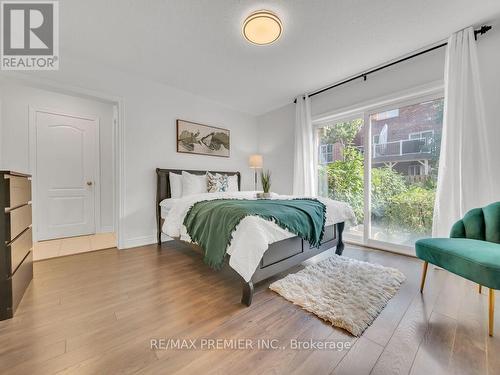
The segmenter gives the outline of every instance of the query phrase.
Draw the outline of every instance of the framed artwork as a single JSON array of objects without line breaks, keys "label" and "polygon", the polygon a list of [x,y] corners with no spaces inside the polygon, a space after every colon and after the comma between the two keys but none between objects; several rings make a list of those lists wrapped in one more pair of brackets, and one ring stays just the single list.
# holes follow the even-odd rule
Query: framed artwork
[{"label": "framed artwork", "polygon": [[226,129],[200,124],[183,120],[177,119],[176,123],[177,131],[177,152],[182,153],[187,153],[213,156],[226,157],[230,157],[230,131]]}]

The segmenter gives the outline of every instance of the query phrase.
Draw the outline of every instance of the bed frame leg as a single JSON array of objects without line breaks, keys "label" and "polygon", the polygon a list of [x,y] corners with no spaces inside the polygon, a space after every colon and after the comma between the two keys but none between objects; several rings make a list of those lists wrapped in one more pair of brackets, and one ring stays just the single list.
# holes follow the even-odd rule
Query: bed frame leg
[{"label": "bed frame leg", "polygon": [[254,291],[254,286],[252,281],[248,281],[250,282],[245,282],[243,283],[242,294],[241,303],[247,306],[250,306],[252,302]]},{"label": "bed frame leg", "polygon": [[161,233],[162,233],[160,229],[159,228],[157,235],[157,243],[160,247],[162,243]]},{"label": "bed frame leg", "polygon": [[343,232],[345,224],[346,223],[342,222],[337,224],[338,236],[338,244],[337,244],[335,253],[338,255],[342,255],[344,249],[343,236]]},{"label": "bed frame leg", "polygon": [[[157,243],[160,247],[161,245],[161,236],[162,230],[161,219],[161,211],[162,210],[158,209],[156,214],[157,218]],[[158,204],[160,203],[156,203],[159,208]]]}]

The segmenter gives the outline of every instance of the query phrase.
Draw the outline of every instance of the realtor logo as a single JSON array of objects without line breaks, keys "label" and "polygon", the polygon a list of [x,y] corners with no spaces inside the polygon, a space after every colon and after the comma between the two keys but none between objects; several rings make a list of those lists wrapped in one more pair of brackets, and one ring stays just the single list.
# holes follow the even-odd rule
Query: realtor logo
[{"label": "realtor logo", "polygon": [[0,69],[5,70],[57,70],[59,66],[58,49],[59,45],[58,34],[58,1],[27,2],[19,1],[2,1],[1,6],[1,34]]}]

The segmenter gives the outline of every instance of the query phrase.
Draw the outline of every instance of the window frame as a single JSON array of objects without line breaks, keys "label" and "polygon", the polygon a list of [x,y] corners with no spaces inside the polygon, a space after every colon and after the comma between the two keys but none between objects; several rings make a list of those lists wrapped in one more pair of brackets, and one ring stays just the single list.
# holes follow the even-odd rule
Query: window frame
[{"label": "window frame", "polygon": [[[428,129],[430,130],[425,130],[417,132],[413,132],[409,133],[408,138],[408,140],[415,140],[422,139],[426,139],[426,138],[421,136],[425,133],[431,133],[431,136],[434,136],[435,133],[433,129]],[[419,135],[419,138],[412,138],[410,137],[414,135]]]},{"label": "window frame", "polygon": [[[318,144],[319,149],[318,156],[318,164],[323,165],[322,160],[320,157],[320,155],[326,156],[325,157],[325,162],[326,164],[330,162],[328,156],[331,155],[332,162],[333,160],[333,144]],[[325,150],[324,152],[322,151]],[[329,149],[330,147],[330,151]]]}]

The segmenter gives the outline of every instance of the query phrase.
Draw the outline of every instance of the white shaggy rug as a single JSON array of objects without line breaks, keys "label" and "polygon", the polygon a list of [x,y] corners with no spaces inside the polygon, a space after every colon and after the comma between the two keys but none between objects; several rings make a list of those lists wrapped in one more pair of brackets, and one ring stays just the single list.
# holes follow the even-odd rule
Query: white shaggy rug
[{"label": "white shaggy rug", "polygon": [[360,336],[379,314],[388,302],[396,293],[406,278],[399,270],[356,260],[342,256],[335,255],[316,264],[308,266],[304,269],[294,274],[289,274],[284,278],[272,283],[269,288],[295,304],[340,328],[344,329],[356,336]]}]

